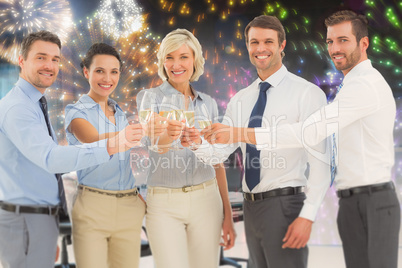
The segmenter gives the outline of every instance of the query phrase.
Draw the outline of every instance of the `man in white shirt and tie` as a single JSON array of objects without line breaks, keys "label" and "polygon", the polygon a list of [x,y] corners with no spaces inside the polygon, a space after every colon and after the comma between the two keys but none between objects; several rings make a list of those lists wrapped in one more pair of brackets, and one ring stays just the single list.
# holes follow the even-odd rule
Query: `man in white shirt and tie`
[{"label": "man in white shirt and tie", "polygon": [[337,128],[338,162],[336,180],[337,194],[339,198],[338,227],[343,245],[345,260],[347,268],[378,267],[396,268],[398,256],[398,241],[400,225],[400,206],[391,177],[391,170],[394,163],[393,132],[396,108],[391,89],[381,74],[373,68],[366,52],[369,45],[367,26],[368,22],[366,18],[351,11],[338,11],[326,19],[328,52],[337,69],[344,73],[343,85],[333,102],[317,111],[301,123],[280,125],[275,131],[265,128],[248,128],[236,129],[221,125],[215,125],[204,131],[206,139],[211,142],[222,143],[244,142],[254,144],[262,151],[283,148],[300,148],[312,146],[333,134],[334,127]]},{"label": "man in white shirt and tie", "polygon": [[[314,148],[319,157],[302,148],[281,149],[272,151],[260,151],[244,143],[238,143],[223,149],[219,149],[208,156],[203,152],[210,149],[204,148],[207,143],[195,151],[196,156],[213,165],[215,160],[221,161],[240,146],[242,150],[245,170],[245,179],[243,179],[245,232],[249,251],[249,268],[306,268],[308,255],[306,244],[309,238],[312,225],[321,202],[330,183],[329,156],[325,147],[325,141]],[[245,38],[250,60],[257,70],[258,78],[251,84],[237,93],[228,104],[224,119],[227,124],[239,127],[243,126],[258,127],[278,126],[288,123],[296,123],[305,119],[315,111],[326,104],[326,97],[322,90],[315,85],[289,72],[282,62],[286,40],[285,32],[281,23],[276,17],[263,15],[255,18],[245,27]],[[198,145],[201,141],[199,135],[194,135],[194,140]],[[305,173],[308,163],[310,167],[308,179]],[[184,137],[190,136],[191,130],[186,129]],[[168,130],[172,129],[171,121]],[[222,124],[214,124],[213,128]],[[184,147],[186,141],[181,140]]]}]

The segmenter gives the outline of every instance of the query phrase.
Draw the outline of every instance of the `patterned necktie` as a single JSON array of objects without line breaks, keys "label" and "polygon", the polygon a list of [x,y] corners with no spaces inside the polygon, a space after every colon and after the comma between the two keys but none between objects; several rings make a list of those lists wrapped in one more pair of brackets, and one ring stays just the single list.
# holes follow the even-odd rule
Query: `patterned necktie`
[{"label": "patterned necktie", "polygon": [[[337,153],[337,149],[335,133],[333,133],[332,136],[332,146],[331,161],[330,166],[331,164],[331,182],[330,186],[332,186],[333,183],[336,175],[337,174],[336,159]],[[337,90],[336,94],[339,92],[343,85],[343,83],[341,83]],[[336,95],[334,96],[336,97]]]},{"label": "patterned necktie", "polygon": [[[255,145],[246,144],[246,160],[245,179],[248,187],[251,192],[254,187],[260,182],[260,151],[256,149]],[[252,111],[250,116],[250,120],[248,126],[250,128],[261,127],[262,119],[266,104],[267,98],[266,91],[270,88],[270,84],[266,82],[260,82],[260,90],[258,98],[256,103]]]},{"label": "patterned necktie", "polygon": [[[67,208],[65,196],[64,188],[62,179],[61,174],[55,174],[58,184],[59,195],[60,201],[60,205],[63,210],[65,216],[66,214],[67,216]],[[48,114],[47,102],[45,97],[43,95],[40,100],[39,99],[41,105],[41,109],[44,115],[46,123],[48,130],[49,136],[53,137],[52,136],[51,127]]]}]

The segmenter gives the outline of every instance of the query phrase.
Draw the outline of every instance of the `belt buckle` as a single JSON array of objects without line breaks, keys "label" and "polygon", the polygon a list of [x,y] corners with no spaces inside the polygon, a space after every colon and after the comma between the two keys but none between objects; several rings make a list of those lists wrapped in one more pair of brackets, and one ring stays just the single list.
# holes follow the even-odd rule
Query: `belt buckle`
[{"label": "belt buckle", "polygon": [[193,186],[183,186],[182,189],[183,192],[186,193],[190,191],[192,187]]},{"label": "belt buckle", "polygon": [[118,193],[114,195],[117,197],[115,198],[121,198],[125,196],[126,195],[122,193]]},{"label": "belt buckle", "polygon": [[248,201],[255,201],[254,194],[250,192],[243,192],[243,198]]}]

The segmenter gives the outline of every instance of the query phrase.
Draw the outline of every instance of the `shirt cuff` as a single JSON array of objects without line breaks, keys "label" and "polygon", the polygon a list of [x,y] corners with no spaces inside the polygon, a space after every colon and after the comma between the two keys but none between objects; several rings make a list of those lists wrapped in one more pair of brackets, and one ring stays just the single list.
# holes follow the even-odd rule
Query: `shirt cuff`
[{"label": "shirt cuff", "polygon": [[316,217],[319,207],[312,205],[308,203],[304,203],[303,207],[300,213],[299,212],[299,217],[305,218],[314,222],[316,218]]},{"label": "shirt cuff", "polygon": [[103,139],[105,140],[96,141],[96,142],[79,145],[79,147],[92,150],[92,152],[98,164],[103,163],[108,161],[113,157],[111,156],[110,156],[107,150],[107,143],[108,139]]}]

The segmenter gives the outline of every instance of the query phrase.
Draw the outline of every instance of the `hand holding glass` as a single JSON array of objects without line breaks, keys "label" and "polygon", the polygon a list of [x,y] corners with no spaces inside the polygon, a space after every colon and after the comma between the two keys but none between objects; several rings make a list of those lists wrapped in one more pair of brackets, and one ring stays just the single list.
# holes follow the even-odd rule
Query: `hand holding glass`
[{"label": "hand holding glass", "polygon": [[[171,110],[169,115],[169,119],[179,121],[181,122],[184,118],[184,107],[185,109],[184,95],[180,94],[175,94],[171,96],[171,104],[173,109]],[[176,142],[168,149],[173,150],[179,150],[184,149],[179,147],[181,133],[178,138],[178,142]]]},{"label": "hand holding glass", "polygon": [[[185,109],[184,113],[186,129],[185,134],[182,140],[182,143],[186,141],[189,145],[190,150],[191,149],[195,149],[197,147],[192,139],[193,137],[194,131],[199,131],[194,128],[195,126],[195,113],[194,104],[192,99],[190,95],[185,98]],[[193,128],[193,130],[189,129]],[[199,135],[195,135],[196,137]]]},{"label": "hand holding glass", "polygon": [[[168,107],[170,102],[171,102],[170,98],[166,96],[164,96],[161,103],[159,115],[158,119],[161,120],[158,122],[162,125],[166,125],[167,124],[167,120],[169,116],[170,112]],[[155,152],[156,152],[160,153],[164,151],[158,147],[160,137],[159,135],[154,145],[150,146],[149,149]]]}]

